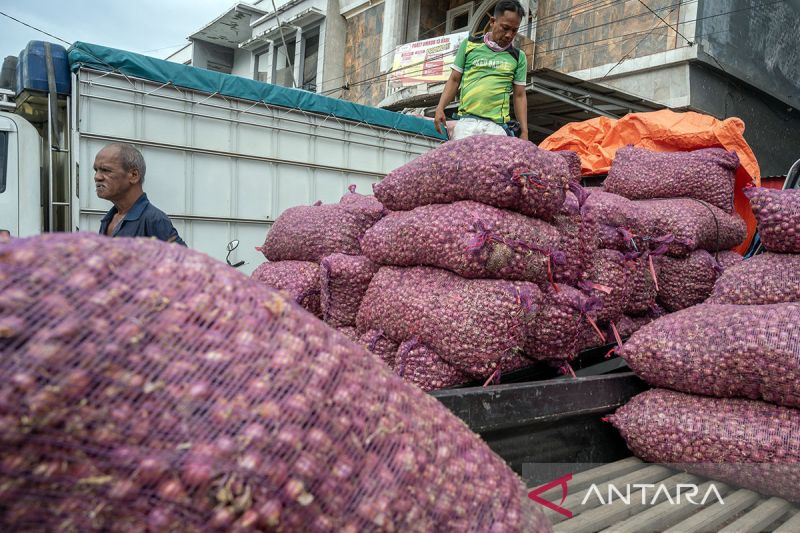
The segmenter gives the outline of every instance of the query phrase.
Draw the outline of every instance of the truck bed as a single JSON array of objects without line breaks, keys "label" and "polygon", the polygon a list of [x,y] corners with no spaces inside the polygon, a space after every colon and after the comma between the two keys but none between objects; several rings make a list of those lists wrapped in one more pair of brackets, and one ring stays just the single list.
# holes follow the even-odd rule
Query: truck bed
[{"label": "truck bed", "polygon": [[[475,385],[432,392],[433,396],[460,418],[516,471],[531,490],[571,473],[564,507],[574,513],[570,519],[543,506],[557,533],[638,533],[753,532],[800,533],[800,507],[790,502],[714,481],[726,505],[720,505],[716,498],[710,498],[706,506],[657,500],[657,505],[633,505],[637,498],[641,502],[641,493],[631,492],[630,505],[618,501],[603,506],[594,496],[581,505],[589,487],[595,483],[603,495],[609,493],[603,484],[613,482],[616,487],[637,484],[663,484],[674,494],[674,487],[680,483],[698,484],[702,495],[708,479],[658,465],[645,463],[632,456],[621,436],[604,418],[649,386],[626,369],[624,362],[618,359],[604,360],[585,354],[576,366],[576,377],[553,377],[552,371],[535,367],[504,376],[502,384],[486,387]],[[561,486],[540,494],[542,498],[557,504],[561,501]],[[652,503],[654,488],[645,499]]]},{"label": "truck bed", "polygon": [[552,480],[550,473],[530,466],[534,463],[593,464],[612,462],[631,455],[621,436],[603,417],[614,412],[632,397],[649,387],[629,370],[624,360],[618,357],[605,359],[610,345],[583,351],[571,364],[576,377],[564,376],[549,363],[539,362],[527,368],[501,375],[501,384],[484,387],[478,382],[461,387],[436,391],[430,393],[469,426],[531,486]]}]

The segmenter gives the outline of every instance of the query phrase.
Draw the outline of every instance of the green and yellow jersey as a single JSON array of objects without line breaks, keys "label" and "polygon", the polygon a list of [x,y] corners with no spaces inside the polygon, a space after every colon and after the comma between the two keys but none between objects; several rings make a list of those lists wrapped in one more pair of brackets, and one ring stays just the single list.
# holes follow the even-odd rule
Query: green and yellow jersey
[{"label": "green and yellow jersey", "polygon": [[493,51],[480,38],[464,39],[458,50],[452,68],[462,73],[459,97],[459,115],[470,115],[490,120],[499,123],[507,123],[510,119],[512,84],[526,86],[527,60],[525,54],[515,50],[513,55],[511,49],[500,52]]}]

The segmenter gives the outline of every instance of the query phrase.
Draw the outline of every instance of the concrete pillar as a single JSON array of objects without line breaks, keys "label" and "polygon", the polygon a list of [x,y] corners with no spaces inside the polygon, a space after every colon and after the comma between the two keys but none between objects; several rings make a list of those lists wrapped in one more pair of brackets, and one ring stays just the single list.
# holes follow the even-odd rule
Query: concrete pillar
[{"label": "concrete pillar", "polygon": [[421,0],[408,0],[407,26],[405,36],[405,42],[413,42],[419,40],[419,31],[421,11]]},{"label": "concrete pillar", "polygon": [[[324,39],[321,32],[319,62],[323,74],[317,79],[320,86],[320,92],[327,92],[343,85],[344,81],[344,65],[346,41],[346,21],[339,11],[339,0],[329,0],[326,19],[323,25],[324,33]],[[334,91],[333,96],[339,96]]]},{"label": "concrete pillar", "polygon": [[395,47],[405,42],[405,38],[404,40],[408,11],[408,0],[385,0],[384,5],[382,42],[381,43],[381,52],[380,71],[384,72],[390,69],[393,61],[393,51]]},{"label": "concrete pillar", "polygon": [[267,78],[269,83],[274,83],[274,64],[275,46],[274,41],[270,40],[267,49],[266,53],[267,61]]},{"label": "concrete pillar", "polygon": [[301,69],[303,56],[302,35],[302,28],[296,26],[295,39],[295,54],[293,62],[294,83],[295,87],[300,88],[302,85],[302,73]]}]

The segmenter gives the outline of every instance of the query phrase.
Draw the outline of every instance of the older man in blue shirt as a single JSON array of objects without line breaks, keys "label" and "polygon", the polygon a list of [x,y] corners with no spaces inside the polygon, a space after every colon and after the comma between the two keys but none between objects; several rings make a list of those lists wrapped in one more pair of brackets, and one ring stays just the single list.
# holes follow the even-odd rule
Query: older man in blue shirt
[{"label": "older man in blue shirt", "polygon": [[164,241],[185,245],[166,214],[151,204],[143,190],[143,185],[146,169],[144,158],[139,150],[127,143],[114,143],[106,146],[96,156],[94,164],[96,193],[99,198],[111,201],[114,205],[101,221],[100,234],[115,237],[154,237]]}]

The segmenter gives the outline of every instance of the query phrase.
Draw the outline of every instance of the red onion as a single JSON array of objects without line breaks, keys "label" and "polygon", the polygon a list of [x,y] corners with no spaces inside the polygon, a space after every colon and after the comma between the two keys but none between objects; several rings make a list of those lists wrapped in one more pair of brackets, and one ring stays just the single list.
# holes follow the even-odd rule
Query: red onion
[{"label": "red onion", "polygon": [[780,190],[774,190],[758,187],[745,189],[745,193],[749,200],[758,224],[759,235],[764,246],[769,252],[784,253],[800,253],[800,191],[794,189]]},{"label": "red onion", "polygon": [[635,200],[688,197],[708,202],[728,213],[733,212],[733,200],[735,173],[739,165],[739,159],[735,152],[729,152],[720,148],[707,148],[684,152],[659,152],[632,146],[626,146],[617,150],[607,177],[603,184],[605,190]]},{"label": "red onion", "polygon": [[[496,525],[508,531],[550,531],[545,519],[525,497],[519,478],[482,442],[444,408],[394,374],[367,351],[307,313],[287,297],[205,255],[150,239],[112,239],[90,234],[49,234],[0,244],[0,324],[11,324],[16,334],[0,336],[0,378],[9,385],[0,391],[0,495],[3,529],[57,529],[66,523],[78,530],[184,530],[270,528],[303,530],[321,527],[336,531],[443,529],[462,523],[485,531]],[[486,329],[506,327],[504,339],[520,344],[525,334],[522,313],[533,307],[538,288],[517,282],[475,280],[474,307],[485,308]],[[64,283],[66,273],[88,269],[92,275],[72,283],[89,289],[76,290]],[[453,290],[448,306],[464,308],[463,294]],[[437,458],[443,447],[451,448],[444,463]],[[510,362],[505,356],[493,362],[500,367]]]},{"label": "red onion", "polygon": [[484,135],[477,135],[460,140],[450,141],[395,170],[373,187],[376,196],[389,210],[408,210],[424,205],[450,203],[461,200],[472,200],[546,220],[552,218],[563,205],[570,174],[566,162],[561,156],[537,148],[534,144],[515,138]]},{"label": "red onion", "polygon": [[800,440],[797,436],[800,431],[800,411],[751,400],[709,398],[654,388],[637,396],[608,419],[618,429],[635,455],[648,462],[677,464],[681,469],[714,479],[727,482],[762,493],[800,502]]}]

